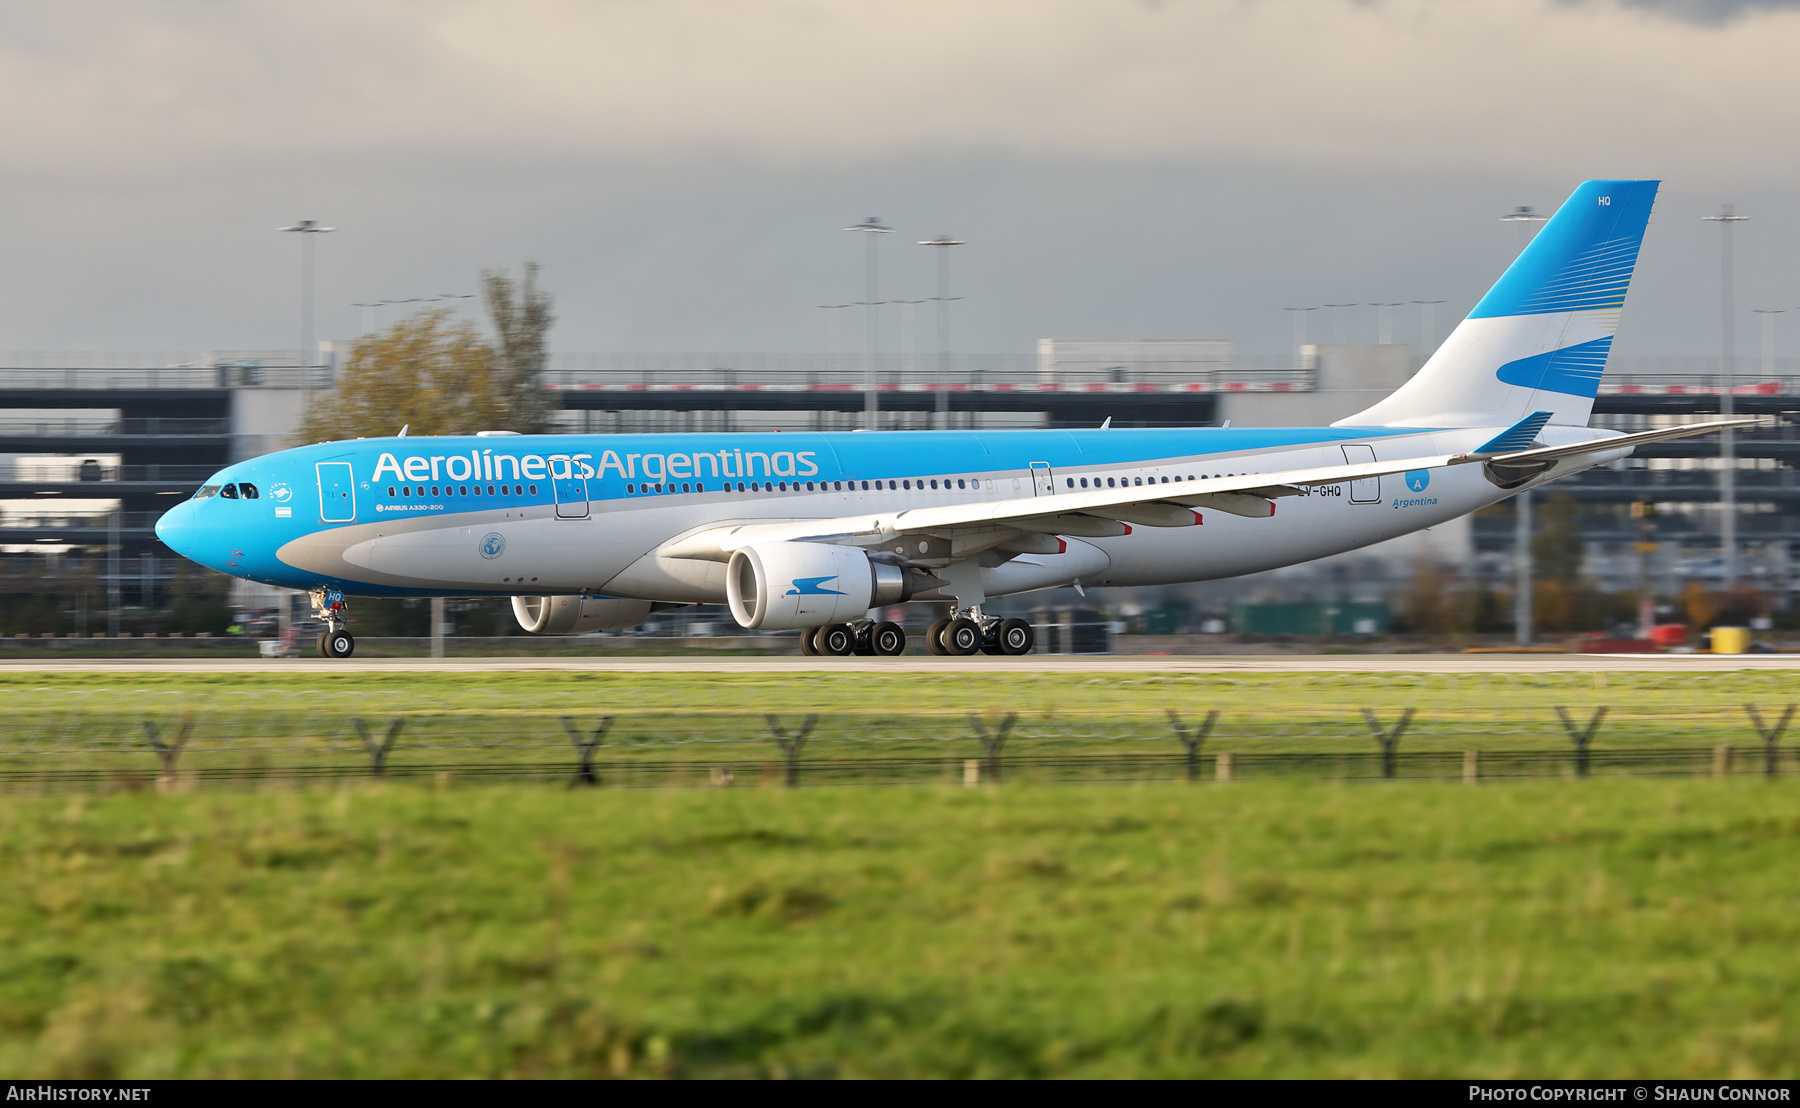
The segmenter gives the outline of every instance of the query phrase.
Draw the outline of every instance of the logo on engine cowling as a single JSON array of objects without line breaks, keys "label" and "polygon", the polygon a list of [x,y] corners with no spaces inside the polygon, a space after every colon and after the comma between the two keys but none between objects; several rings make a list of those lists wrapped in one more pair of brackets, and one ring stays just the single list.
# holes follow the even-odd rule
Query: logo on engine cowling
[{"label": "logo on engine cowling", "polygon": [[794,579],[792,583],[794,587],[785,594],[790,596],[801,595],[847,595],[839,590],[831,590],[822,587],[825,582],[838,580],[836,576]]},{"label": "logo on engine cowling", "polygon": [[497,559],[504,553],[506,546],[506,539],[500,534],[496,532],[487,534],[481,541],[479,545],[479,551],[482,557],[489,560]]}]

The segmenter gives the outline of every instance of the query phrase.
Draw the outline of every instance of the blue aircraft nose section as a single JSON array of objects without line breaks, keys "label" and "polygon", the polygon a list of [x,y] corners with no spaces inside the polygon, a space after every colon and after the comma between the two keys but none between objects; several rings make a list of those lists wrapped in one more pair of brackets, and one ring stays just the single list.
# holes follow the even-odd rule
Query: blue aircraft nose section
[{"label": "blue aircraft nose section", "polygon": [[165,512],[156,522],[154,530],[158,539],[175,552],[196,561],[192,554],[193,544],[191,517],[194,509],[191,501],[184,501]]}]

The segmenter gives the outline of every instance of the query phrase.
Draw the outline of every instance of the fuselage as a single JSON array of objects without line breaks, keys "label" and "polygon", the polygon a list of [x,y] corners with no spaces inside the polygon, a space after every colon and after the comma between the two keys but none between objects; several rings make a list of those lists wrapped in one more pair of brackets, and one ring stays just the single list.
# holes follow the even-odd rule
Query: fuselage
[{"label": "fuselage", "polygon": [[[333,588],[364,596],[588,594],[678,603],[723,602],[726,588],[721,564],[659,556],[658,549],[696,530],[731,525],[902,513],[909,509],[1036,496],[1054,513],[1057,495],[1129,484],[1181,485],[1200,479],[1468,451],[1498,430],[1330,427],[1059,430],[931,432],[403,437],[316,444],[233,464],[158,521],[157,534],[177,553],[234,576],[297,589]],[[1201,527],[1133,527],[1123,536],[1081,538],[1030,573],[987,565],[991,596],[1077,581],[1094,586],[1154,585],[1227,577],[1284,566],[1356,548],[1442,523],[1514,494],[1486,480],[1480,466],[1454,466],[1320,486],[1280,499],[1273,517],[1257,519],[1204,510]],[[1607,459],[1592,454],[1542,475],[1540,482]],[[1606,432],[1570,427],[1551,430],[1572,441],[1603,437]]]}]

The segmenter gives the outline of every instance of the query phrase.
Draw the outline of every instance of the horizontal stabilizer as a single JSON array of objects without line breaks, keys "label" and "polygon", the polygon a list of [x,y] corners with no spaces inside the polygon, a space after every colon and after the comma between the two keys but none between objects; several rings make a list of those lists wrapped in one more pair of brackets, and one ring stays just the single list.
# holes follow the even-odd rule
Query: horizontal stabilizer
[{"label": "horizontal stabilizer", "polygon": [[1532,446],[1537,435],[1548,422],[1553,413],[1546,411],[1537,411],[1526,417],[1507,430],[1476,449],[1475,454],[1499,454],[1527,449]]},{"label": "horizontal stabilizer", "polygon": [[1758,419],[1740,419],[1695,424],[1593,440],[1565,446],[1543,447],[1513,452],[1482,459],[1468,458],[1463,460],[1482,460],[1508,465],[1536,461],[1545,461],[1585,454],[1606,452],[1670,439],[1691,437],[1729,429],[1757,426],[1762,421]]}]

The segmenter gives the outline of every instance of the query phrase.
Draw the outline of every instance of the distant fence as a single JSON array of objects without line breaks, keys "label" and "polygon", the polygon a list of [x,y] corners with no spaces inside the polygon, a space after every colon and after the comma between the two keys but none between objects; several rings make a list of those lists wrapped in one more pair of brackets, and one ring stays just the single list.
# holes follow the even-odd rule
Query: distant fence
[{"label": "distant fence", "polygon": [[[883,688],[881,679],[808,678],[718,690],[703,683],[635,687],[629,695],[596,694],[589,705],[513,697],[502,690],[462,689],[452,705],[411,699],[406,692],[245,692],[196,696],[151,690],[0,690],[0,791],[15,792],[343,781],[360,779],[547,780],[612,787],[748,784],[891,784],[1029,782],[1225,781],[1268,778],[1466,780],[1617,775],[1790,774],[1800,767],[1788,736],[1797,711],[1793,700],[1672,701],[1582,688],[1582,678],[1514,685],[1522,695],[1510,704],[1460,697],[1446,704],[1443,684],[1401,681],[1212,682],[1212,697],[1171,702],[1170,692],[1210,690],[1180,681],[1055,682],[941,675]],[[1010,708],[957,702],[956,684],[978,681],[971,698],[1018,685]],[[1730,692],[1793,693],[1794,681],[1739,679]],[[795,705],[794,686],[833,684],[816,708]],[[882,692],[913,692],[884,707]],[[789,698],[760,711],[756,701]]]}]

